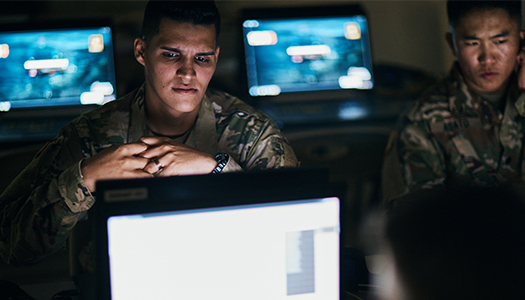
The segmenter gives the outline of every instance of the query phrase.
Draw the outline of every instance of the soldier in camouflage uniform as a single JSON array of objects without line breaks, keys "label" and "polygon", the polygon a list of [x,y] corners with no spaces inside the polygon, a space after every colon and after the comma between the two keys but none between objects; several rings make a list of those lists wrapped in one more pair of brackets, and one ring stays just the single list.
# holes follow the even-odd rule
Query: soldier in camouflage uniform
[{"label": "soldier in camouflage uniform", "polygon": [[[95,182],[100,179],[169,176],[184,174],[199,174],[221,171],[214,156],[220,152],[228,155],[219,155],[225,165],[221,172],[288,167],[296,167],[298,163],[292,149],[273,121],[258,111],[229,94],[207,88],[216,66],[219,49],[217,42],[219,31],[219,17],[214,2],[150,2],[146,9],[143,28],[143,37],[135,39],[135,57],[145,68],[146,81],[143,86],[118,100],[108,103],[97,109],[83,114],[62,129],[56,138],[45,146],[30,164],[12,183],[0,197],[0,253],[8,263],[25,264],[37,261],[46,255],[63,247],[74,226],[95,203]],[[186,11],[198,13],[187,18]]]},{"label": "soldier in camouflage uniform", "polygon": [[401,117],[387,147],[382,176],[383,200],[387,202],[404,194],[423,188],[429,188],[439,185],[449,186],[464,185],[499,185],[503,183],[523,182],[525,166],[523,156],[523,139],[525,131],[525,95],[521,93],[525,76],[522,68],[516,69],[523,61],[521,22],[521,1],[448,1],[447,8],[451,30],[445,38],[457,59],[448,76],[413,103]]}]

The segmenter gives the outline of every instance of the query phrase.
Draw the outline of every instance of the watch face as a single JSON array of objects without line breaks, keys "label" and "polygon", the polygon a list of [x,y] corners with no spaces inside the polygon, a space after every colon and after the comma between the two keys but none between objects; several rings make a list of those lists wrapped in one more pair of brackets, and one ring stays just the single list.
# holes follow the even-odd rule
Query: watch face
[{"label": "watch face", "polygon": [[229,154],[222,153],[218,153],[215,157],[216,160],[219,164],[222,161],[227,161],[229,156],[227,155]]}]

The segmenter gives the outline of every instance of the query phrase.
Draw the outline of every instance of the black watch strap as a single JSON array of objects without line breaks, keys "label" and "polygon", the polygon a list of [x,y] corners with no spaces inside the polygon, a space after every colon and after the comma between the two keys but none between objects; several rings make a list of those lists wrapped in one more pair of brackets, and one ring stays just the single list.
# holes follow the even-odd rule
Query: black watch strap
[{"label": "black watch strap", "polygon": [[216,174],[221,173],[227,164],[229,160],[229,155],[225,153],[218,153],[215,157],[216,163],[217,161],[217,166],[213,169],[212,174]]}]

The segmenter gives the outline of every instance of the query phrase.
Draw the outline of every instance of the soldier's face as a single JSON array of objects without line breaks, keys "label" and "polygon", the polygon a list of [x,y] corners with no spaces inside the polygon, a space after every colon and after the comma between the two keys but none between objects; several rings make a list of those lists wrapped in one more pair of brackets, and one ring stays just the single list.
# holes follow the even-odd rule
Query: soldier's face
[{"label": "soldier's face", "polygon": [[160,23],[159,33],[154,36],[147,42],[141,39],[135,40],[135,55],[138,61],[145,67],[146,91],[146,100],[148,104],[148,109],[166,109],[176,116],[185,113],[194,112],[200,108],[200,103],[215,70],[219,53],[219,48],[216,44],[215,25],[196,25],[189,23],[176,21],[165,18]]},{"label": "soldier's face", "polygon": [[520,46],[520,32],[517,22],[511,19],[508,13],[502,9],[493,9],[489,10],[475,10],[462,17],[451,34],[447,34],[447,41],[457,59],[466,82],[469,87],[475,90],[488,93],[501,92],[506,89],[511,74],[517,62],[517,57]]}]

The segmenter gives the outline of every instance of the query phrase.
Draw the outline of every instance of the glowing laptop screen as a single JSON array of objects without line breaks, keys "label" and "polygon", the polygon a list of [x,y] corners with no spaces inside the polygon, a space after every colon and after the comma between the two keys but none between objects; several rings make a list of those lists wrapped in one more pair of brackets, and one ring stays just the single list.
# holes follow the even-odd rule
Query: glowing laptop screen
[{"label": "glowing laptop screen", "polygon": [[258,18],[244,20],[243,25],[246,66],[246,73],[249,95],[253,97],[275,96],[293,92],[304,92],[334,90],[370,90],[374,86],[367,20],[364,14],[344,16],[324,16],[278,18],[274,19],[270,17]]},{"label": "glowing laptop screen", "polygon": [[0,111],[4,112],[19,109],[28,109],[51,108],[71,106],[100,105],[116,98],[115,75],[115,68],[113,52],[112,32],[110,26],[84,27],[70,27],[67,23],[61,28],[27,28],[16,30],[0,32],[0,90]]},{"label": "glowing laptop screen", "polygon": [[340,206],[338,198],[325,198],[191,210],[185,211],[115,216],[108,218],[107,224],[111,293],[112,300],[147,299],[303,299],[339,300],[339,212]]}]

